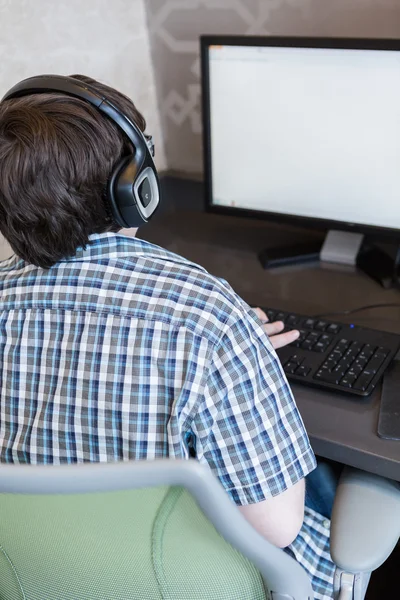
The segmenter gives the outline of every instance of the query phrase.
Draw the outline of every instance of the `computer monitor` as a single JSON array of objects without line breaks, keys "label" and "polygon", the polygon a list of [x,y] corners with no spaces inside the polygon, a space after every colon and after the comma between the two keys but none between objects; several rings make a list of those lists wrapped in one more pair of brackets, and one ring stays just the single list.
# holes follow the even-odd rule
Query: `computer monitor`
[{"label": "computer monitor", "polygon": [[400,237],[400,40],[388,40],[205,36],[201,39],[205,173],[207,205],[211,211],[285,221],[328,229]]}]

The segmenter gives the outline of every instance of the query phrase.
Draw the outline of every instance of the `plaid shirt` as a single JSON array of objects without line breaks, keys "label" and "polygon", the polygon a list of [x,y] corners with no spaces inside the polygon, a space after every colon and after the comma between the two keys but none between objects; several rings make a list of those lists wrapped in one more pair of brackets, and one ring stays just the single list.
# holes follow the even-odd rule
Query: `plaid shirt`
[{"label": "plaid shirt", "polygon": [[[0,315],[0,366],[1,380],[0,421],[0,461],[51,464],[91,461],[110,461],[164,457],[187,458],[192,448],[200,462],[208,464],[236,505],[255,503],[282,492],[308,474],[315,466],[315,459],[300,416],[280,364],[255,312],[233,292],[227,283],[211,276],[202,268],[147,242],[114,234],[92,235],[90,246],[45,271],[14,257],[0,263],[1,310]],[[322,518],[308,509],[302,532],[289,550],[312,576],[317,598],[330,598],[333,568],[329,555],[329,533]]]}]

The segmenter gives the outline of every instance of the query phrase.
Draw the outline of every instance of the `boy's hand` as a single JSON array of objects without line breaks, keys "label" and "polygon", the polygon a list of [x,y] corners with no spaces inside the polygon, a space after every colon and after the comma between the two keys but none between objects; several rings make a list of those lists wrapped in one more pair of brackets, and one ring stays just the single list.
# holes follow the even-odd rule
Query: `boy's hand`
[{"label": "boy's hand", "polygon": [[284,330],[284,323],[280,321],[270,323],[267,316],[263,310],[259,308],[254,308],[254,310],[262,322],[264,330],[271,340],[272,345],[276,349],[288,345],[294,341],[300,336],[299,331],[295,330],[291,330],[284,333],[280,333]]}]

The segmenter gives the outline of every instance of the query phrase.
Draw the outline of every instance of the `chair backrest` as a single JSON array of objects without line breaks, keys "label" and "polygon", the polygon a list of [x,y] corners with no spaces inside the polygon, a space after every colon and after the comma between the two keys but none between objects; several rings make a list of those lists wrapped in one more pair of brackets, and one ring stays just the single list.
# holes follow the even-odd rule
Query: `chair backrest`
[{"label": "chair backrest", "polygon": [[264,540],[244,519],[207,468],[194,461],[150,461],[54,466],[0,465],[0,598],[10,600],[77,600],[165,600],[230,600],[234,599],[266,600],[270,589],[274,598],[312,599],[310,582],[301,567],[287,555]]}]

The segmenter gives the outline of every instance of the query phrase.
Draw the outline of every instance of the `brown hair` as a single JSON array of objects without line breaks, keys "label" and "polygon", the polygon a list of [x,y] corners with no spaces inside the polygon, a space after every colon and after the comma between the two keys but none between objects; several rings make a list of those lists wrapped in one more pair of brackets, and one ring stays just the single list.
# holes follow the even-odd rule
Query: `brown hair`
[{"label": "brown hair", "polygon": [[[119,230],[118,226],[112,221],[106,200],[107,181],[113,167],[122,156],[132,150],[127,139],[114,123],[85,101],[59,93],[42,93],[9,100],[0,103],[0,230],[18,256],[30,263],[47,269],[57,262],[74,255],[78,247],[86,247],[90,234]],[[137,110],[131,100],[116,90],[82,75],[71,76],[95,87],[144,131],[146,123],[143,117]]]}]

